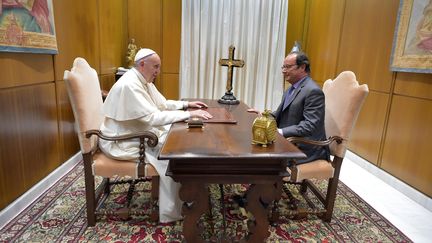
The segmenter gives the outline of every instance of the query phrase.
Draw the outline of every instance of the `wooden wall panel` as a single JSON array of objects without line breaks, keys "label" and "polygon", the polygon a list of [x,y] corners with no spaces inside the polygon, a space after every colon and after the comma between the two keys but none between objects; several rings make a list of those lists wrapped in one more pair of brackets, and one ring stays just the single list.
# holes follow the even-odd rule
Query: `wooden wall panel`
[{"label": "wooden wall panel", "polygon": [[80,149],[75,127],[75,121],[73,113],[67,92],[65,83],[62,79],[61,81],[56,81],[57,104],[59,125],[60,149],[60,162],[65,162],[66,161],[75,154],[80,151]]},{"label": "wooden wall panel", "polygon": [[143,48],[150,48],[160,54],[162,50],[162,1],[158,0],[128,0],[128,28],[129,38],[135,38],[137,46]]},{"label": "wooden wall panel", "polygon": [[179,71],[180,59],[181,37],[181,15],[182,5],[181,0],[164,0],[163,4],[162,43],[162,74],[161,91],[167,99],[179,99]]},{"label": "wooden wall panel", "polygon": [[126,56],[128,40],[127,39],[127,0],[104,0],[99,2],[99,13],[101,17],[99,20],[100,38],[100,74],[114,74],[119,66],[126,66],[125,56]]},{"label": "wooden wall panel", "polygon": [[21,130],[22,147],[24,154],[22,155],[24,167],[24,173],[27,189],[34,185],[51,172],[61,164],[59,157],[59,141],[57,115],[55,100],[56,100],[55,87],[54,83],[26,87],[21,90],[17,90],[18,94],[17,104],[19,108],[19,118]]},{"label": "wooden wall panel", "polygon": [[62,13],[60,14],[55,14],[56,35],[58,46],[59,54],[54,56],[55,76],[55,80],[63,80],[63,76],[64,70],[69,70],[72,66],[73,62],[76,57],[84,57],[90,65],[96,69],[99,74],[100,72],[100,50],[99,46],[98,1],[75,0],[73,1],[53,1],[55,13]]},{"label": "wooden wall panel", "polygon": [[299,41],[303,48],[307,48],[305,39],[306,37],[309,18],[309,12],[305,10],[307,10],[307,0],[289,0],[288,13],[287,35],[286,40],[286,52],[285,50],[286,56],[290,52],[295,42],[295,41]]},{"label": "wooden wall panel", "polygon": [[20,195],[25,189],[25,180],[23,172],[23,166],[21,148],[22,148],[20,134],[21,131],[18,111],[17,96],[19,93],[12,89],[8,89],[4,90],[0,90],[0,112],[1,116],[0,129],[0,170],[4,172],[0,180],[1,195],[2,201],[1,209]]},{"label": "wooden wall panel", "polygon": [[394,93],[409,96],[423,98],[432,100],[432,74],[410,73],[405,73],[401,72],[397,73],[395,83]]},{"label": "wooden wall panel", "polygon": [[179,98],[179,75],[177,74],[162,74],[163,86],[164,87],[161,91],[166,98],[169,99],[174,100],[178,100]]},{"label": "wooden wall panel", "polygon": [[[154,82],[156,86],[162,94],[167,95],[165,91],[169,92],[168,96],[178,96],[178,83],[171,86],[163,80],[164,74],[179,74],[180,48],[181,24],[181,0],[166,0],[162,1],[156,0],[128,0],[128,24],[129,38],[135,38],[137,46],[144,48],[150,48],[156,51],[162,59],[162,73]],[[174,81],[169,78],[168,82]],[[146,14],[141,13],[146,12]]]},{"label": "wooden wall panel", "polygon": [[[158,0],[128,0],[128,32],[129,38],[135,38],[136,44],[139,48],[148,48],[152,49],[158,53],[162,57],[163,52],[162,51],[162,1]],[[162,81],[159,76],[154,82],[155,86],[160,90],[162,89]]]},{"label": "wooden wall panel", "polygon": [[54,81],[53,60],[52,55],[47,55],[23,53],[8,53],[0,52],[0,88],[6,88],[27,85],[42,83],[52,81]]},{"label": "wooden wall panel", "polygon": [[[2,178],[5,178],[4,174],[3,169],[2,163],[0,163],[0,196],[1,194],[0,201],[0,210],[4,208],[8,205],[8,198],[6,198],[6,191],[8,187],[9,186],[6,186],[5,180]],[[5,173],[8,173],[6,170]]]},{"label": "wooden wall panel", "polygon": [[180,56],[181,40],[181,0],[163,0],[163,27],[162,32],[163,52],[161,57],[162,59],[162,69],[163,73],[179,73]]},{"label": "wooden wall panel", "polygon": [[387,110],[389,96],[390,95],[378,92],[370,91],[359,115],[356,125],[353,130],[349,143],[348,148],[355,153],[372,163],[377,164],[379,156],[380,146],[385,125],[386,112]]},{"label": "wooden wall panel", "polygon": [[337,55],[335,55],[338,51],[340,35],[342,25],[344,10],[344,4],[345,0],[329,0],[325,1],[317,0],[312,0],[310,5],[309,22],[309,26],[307,40],[307,47],[305,51],[309,56],[311,64],[311,77],[320,83],[330,78],[335,78],[337,61]]},{"label": "wooden wall panel", "polygon": [[1,158],[0,169],[5,172],[0,180],[6,190],[2,195],[9,203],[19,196],[60,165],[59,154],[59,142],[57,116],[55,100],[55,87],[53,82],[48,84],[34,85],[20,88],[1,90],[0,101],[0,112],[2,115],[0,145],[0,154]]},{"label": "wooden wall panel", "polygon": [[432,137],[432,101],[423,99],[394,95],[388,125],[388,129],[384,145],[382,161],[382,168],[397,177],[431,197],[432,197],[432,171],[430,138]]},{"label": "wooden wall panel", "polygon": [[108,74],[104,75],[100,75],[99,77],[99,81],[101,86],[102,91],[103,90],[109,91],[112,86],[115,82],[115,75],[113,74]]},{"label": "wooden wall panel", "polygon": [[392,73],[389,69],[390,55],[399,1],[389,0],[375,1],[377,0],[364,0],[360,1],[348,0],[346,4],[343,30],[342,34],[337,71],[339,73],[345,70],[350,70],[356,73],[358,79],[369,84],[369,89],[389,93],[392,80]]}]

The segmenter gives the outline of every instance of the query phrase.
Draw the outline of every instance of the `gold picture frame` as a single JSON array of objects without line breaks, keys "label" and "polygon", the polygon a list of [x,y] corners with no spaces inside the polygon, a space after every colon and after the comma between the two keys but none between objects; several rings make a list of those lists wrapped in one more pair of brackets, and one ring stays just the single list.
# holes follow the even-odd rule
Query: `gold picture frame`
[{"label": "gold picture frame", "polygon": [[391,58],[391,71],[407,72],[432,73],[432,0],[400,0],[400,4],[398,14]]},{"label": "gold picture frame", "polygon": [[52,0],[7,0],[9,1],[0,0],[0,52],[22,52],[48,54],[57,54],[58,52],[55,30]]}]

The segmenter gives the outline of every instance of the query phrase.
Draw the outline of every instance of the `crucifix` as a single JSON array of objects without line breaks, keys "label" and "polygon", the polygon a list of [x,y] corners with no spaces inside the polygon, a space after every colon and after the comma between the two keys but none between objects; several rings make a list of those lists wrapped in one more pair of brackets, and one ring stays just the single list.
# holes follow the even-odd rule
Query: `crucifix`
[{"label": "crucifix", "polygon": [[227,66],[228,68],[227,80],[226,89],[225,95],[218,100],[219,103],[232,105],[239,104],[239,102],[233,94],[232,91],[232,83],[234,67],[243,67],[244,65],[244,61],[239,59],[234,59],[234,52],[235,48],[232,44],[229,48],[229,58],[227,59],[220,59],[218,63],[222,66]]}]

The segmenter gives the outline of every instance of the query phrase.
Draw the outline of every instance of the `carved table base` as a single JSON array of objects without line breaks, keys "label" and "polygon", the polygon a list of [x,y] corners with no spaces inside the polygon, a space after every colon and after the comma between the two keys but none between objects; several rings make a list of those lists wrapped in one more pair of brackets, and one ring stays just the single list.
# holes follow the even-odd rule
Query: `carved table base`
[{"label": "carved table base", "polygon": [[[273,184],[256,184],[250,187],[247,193],[247,202],[246,209],[253,214],[255,220],[253,224],[248,224],[249,234],[242,242],[264,242],[266,238],[270,235],[268,228],[269,228],[268,214],[269,208],[267,205],[271,205],[273,201],[280,198],[281,194],[281,183]],[[183,230],[183,234],[187,242],[204,242],[202,238],[198,235],[201,231],[197,223],[203,213],[209,212],[209,193],[205,185],[198,185],[195,183],[187,182],[182,184],[179,194],[180,198],[185,202],[183,206],[182,212],[184,216]],[[223,236],[224,240],[229,237]]]}]

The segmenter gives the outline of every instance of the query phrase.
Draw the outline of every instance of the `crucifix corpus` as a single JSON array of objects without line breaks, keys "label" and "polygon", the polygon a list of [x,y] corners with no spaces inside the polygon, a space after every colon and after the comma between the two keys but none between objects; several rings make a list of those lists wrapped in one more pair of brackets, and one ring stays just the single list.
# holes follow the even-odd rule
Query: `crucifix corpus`
[{"label": "crucifix corpus", "polygon": [[233,72],[233,68],[236,67],[243,67],[244,65],[244,61],[239,59],[234,59],[234,52],[235,48],[232,44],[229,48],[229,58],[227,59],[220,59],[218,63],[222,66],[227,66],[228,68],[227,80],[226,89],[225,95],[221,97],[222,98],[218,100],[219,103],[232,105],[239,104],[239,102],[233,94],[232,92]]}]

